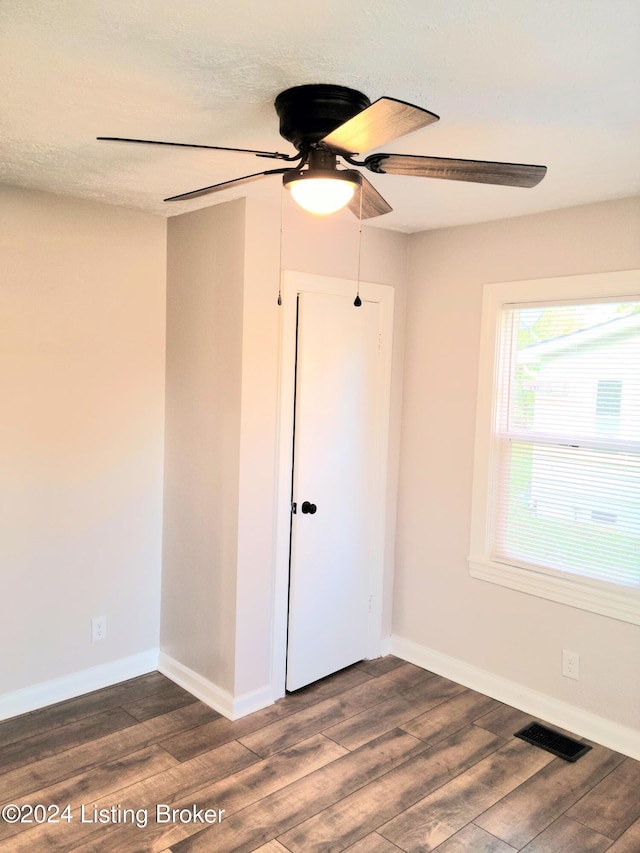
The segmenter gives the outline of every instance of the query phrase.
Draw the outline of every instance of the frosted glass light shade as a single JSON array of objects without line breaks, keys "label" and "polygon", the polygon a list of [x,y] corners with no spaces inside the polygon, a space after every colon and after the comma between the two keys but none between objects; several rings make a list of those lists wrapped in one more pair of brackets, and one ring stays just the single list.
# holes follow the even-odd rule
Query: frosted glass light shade
[{"label": "frosted glass light shade", "polygon": [[334,213],[346,206],[352,200],[356,187],[362,182],[359,172],[348,170],[340,171],[316,169],[287,174],[284,178],[284,184],[290,191],[295,201],[306,210],[313,213],[323,215]]}]

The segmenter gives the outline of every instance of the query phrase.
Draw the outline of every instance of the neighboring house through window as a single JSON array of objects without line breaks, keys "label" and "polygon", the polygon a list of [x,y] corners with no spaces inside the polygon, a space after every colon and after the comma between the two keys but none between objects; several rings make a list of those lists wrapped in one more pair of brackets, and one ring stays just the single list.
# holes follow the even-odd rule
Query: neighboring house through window
[{"label": "neighboring house through window", "polygon": [[595,432],[602,435],[617,435],[620,430],[620,421],[623,383],[622,379],[599,379],[597,383]]},{"label": "neighboring house through window", "polygon": [[640,624],[640,270],[622,273],[489,285],[485,289],[474,479],[470,571],[473,576]]}]

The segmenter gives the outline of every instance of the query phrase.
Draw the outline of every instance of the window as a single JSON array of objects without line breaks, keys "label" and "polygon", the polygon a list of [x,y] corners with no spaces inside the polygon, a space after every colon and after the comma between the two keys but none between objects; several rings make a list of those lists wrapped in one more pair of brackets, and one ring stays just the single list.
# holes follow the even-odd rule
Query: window
[{"label": "window", "polygon": [[473,576],[640,624],[640,271],[629,272],[487,286],[485,291],[474,481],[470,569]]}]

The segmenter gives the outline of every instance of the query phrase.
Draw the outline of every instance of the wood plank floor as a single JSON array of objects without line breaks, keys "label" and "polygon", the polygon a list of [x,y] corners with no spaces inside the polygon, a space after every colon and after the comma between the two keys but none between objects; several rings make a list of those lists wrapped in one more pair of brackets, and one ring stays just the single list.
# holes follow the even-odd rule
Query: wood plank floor
[{"label": "wood plank floor", "polygon": [[255,851],[273,853],[437,851],[441,853],[636,853],[640,850],[640,763],[596,744],[574,765],[514,738],[512,733],[532,719],[522,712],[391,656],[355,665],[234,723],[225,719],[160,674],[154,673],[0,723],[0,803],[5,806],[0,823],[0,851],[83,851],[137,853]]}]

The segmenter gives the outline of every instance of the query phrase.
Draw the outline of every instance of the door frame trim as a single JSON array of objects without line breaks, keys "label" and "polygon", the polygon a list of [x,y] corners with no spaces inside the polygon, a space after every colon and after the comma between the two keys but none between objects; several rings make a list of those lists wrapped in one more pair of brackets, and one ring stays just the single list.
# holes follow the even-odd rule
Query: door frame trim
[{"label": "door frame trim", "polygon": [[[272,611],[271,654],[271,686],[274,700],[285,695],[288,607],[289,559],[291,509],[293,426],[295,371],[296,307],[298,294],[307,292],[356,297],[357,281],[285,270],[282,282],[282,303],[280,315],[280,337],[277,442],[276,457],[275,534]],[[367,642],[368,658],[380,657],[382,649],[383,592],[385,571],[386,519],[393,336],[394,287],[387,285],[360,281],[359,290],[361,300],[379,303],[381,310],[381,367],[379,376],[376,454],[374,461],[377,485],[375,501],[376,537],[373,550],[374,556],[370,578],[370,614]]]}]

